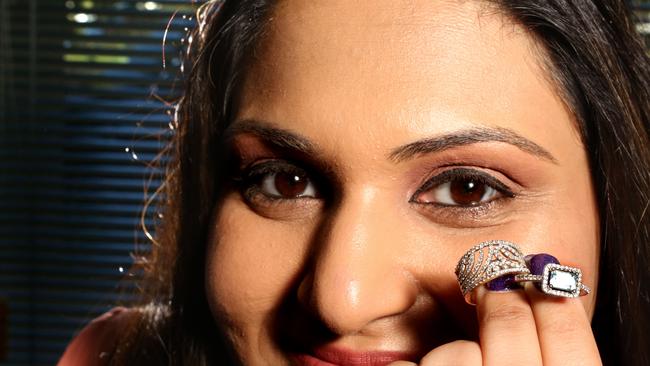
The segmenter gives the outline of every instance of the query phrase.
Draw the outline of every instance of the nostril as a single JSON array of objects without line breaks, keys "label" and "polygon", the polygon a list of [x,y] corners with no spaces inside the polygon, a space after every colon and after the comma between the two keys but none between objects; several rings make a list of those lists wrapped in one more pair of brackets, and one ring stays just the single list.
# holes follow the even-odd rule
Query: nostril
[{"label": "nostril", "polygon": [[313,292],[313,273],[307,273],[300,282],[296,291],[296,295],[299,304],[303,307],[307,309],[313,308],[314,304],[313,303],[313,296],[311,295]]},{"label": "nostril", "polygon": [[385,223],[395,221],[396,212],[385,205],[386,199],[378,189],[361,186],[355,193],[347,196],[325,220],[320,227],[297,289],[297,297],[300,303],[333,332],[340,335],[355,334],[378,319],[384,319],[405,312],[413,305],[419,289],[411,274],[409,254],[399,250],[405,239],[403,234],[389,228]]},{"label": "nostril", "polygon": [[362,331],[368,325],[380,319],[386,319],[407,312],[415,302],[418,294],[417,285],[400,271],[382,271],[379,267],[381,273],[377,273],[378,267],[366,272],[356,269],[360,266],[356,265],[351,267],[334,269],[317,266],[314,271],[306,275],[298,286],[296,296],[302,307],[320,321],[324,326],[337,335],[344,335],[355,334]]}]

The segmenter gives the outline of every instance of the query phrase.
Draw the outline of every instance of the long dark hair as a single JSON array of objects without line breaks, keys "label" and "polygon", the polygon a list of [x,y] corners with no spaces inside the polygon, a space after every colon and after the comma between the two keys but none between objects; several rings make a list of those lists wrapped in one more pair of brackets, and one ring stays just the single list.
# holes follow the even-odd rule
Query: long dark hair
[{"label": "long dark hair", "polygon": [[[548,71],[564,101],[573,113],[589,158],[592,178],[596,191],[600,216],[601,254],[597,304],[592,324],[604,364],[650,364],[647,332],[650,321],[650,222],[646,216],[650,203],[650,62],[623,0],[492,0],[506,15],[526,28],[542,48]],[[168,151],[170,156],[167,179],[162,188],[164,222],[157,230],[151,257],[145,267],[146,277],[143,283],[143,301],[137,316],[132,317],[130,329],[113,356],[113,364],[182,364],[201,365],[234,362],[208,309],[204,286],[204,253],[212,211],[220,205],[219,143],[236,107],[238,89],[275,1],[267,0],[210,1],[200,9],[189,58],[185,66],[191,69],[186,79],[186,92],[178,104],[176,117],[177,131]]]}]

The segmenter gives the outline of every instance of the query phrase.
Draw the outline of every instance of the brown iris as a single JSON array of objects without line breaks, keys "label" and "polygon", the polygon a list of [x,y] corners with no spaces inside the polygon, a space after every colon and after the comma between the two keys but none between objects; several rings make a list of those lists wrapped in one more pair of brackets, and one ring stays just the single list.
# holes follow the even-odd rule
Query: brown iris
[{"label": "brown iris", "polygon": [[450,195],[452,199],[456,204],[469,206],[479,203],[486,193],[486,185],[480,182],[466,179],[464,180],[461,179],[450,182]]},{"label": "brown iris", "polygon": [[309,181],[306,175],[304,175],[288,172],[279,172],[275,174],[274,181],[275,188],[276,188],[279,195],[285,198],[291,198],[299,196],[303,194],[308,185]]}]

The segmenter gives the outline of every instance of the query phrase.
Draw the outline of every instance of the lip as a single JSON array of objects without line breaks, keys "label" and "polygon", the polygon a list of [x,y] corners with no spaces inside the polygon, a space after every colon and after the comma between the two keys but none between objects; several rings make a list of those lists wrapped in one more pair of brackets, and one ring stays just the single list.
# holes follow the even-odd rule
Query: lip
[{"label": "lip", "polygon": [[412,361],[413,355],[409,353],[397,351],[381,351],[359,352],[351,351],[331,346],[322,346],[314,349],[312,354],[293,354],[292,357],[297,365],[304,366],[384,366],[392,362],[401,360]]}]

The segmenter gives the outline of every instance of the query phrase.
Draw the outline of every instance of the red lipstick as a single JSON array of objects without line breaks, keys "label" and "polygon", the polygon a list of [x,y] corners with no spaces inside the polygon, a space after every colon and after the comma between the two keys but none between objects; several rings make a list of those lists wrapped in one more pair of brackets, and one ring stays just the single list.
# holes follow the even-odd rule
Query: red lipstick
[{"label": "red lipstick", "polygon": [[297,365],[304,366],[384,366],[392,362],[403,360],[412,361],[413,355],[405,352],[393,351],[380,351],[356,352],[330,346],[322,346],[314,349],[312,354],[296,354],[292,356]]}]

